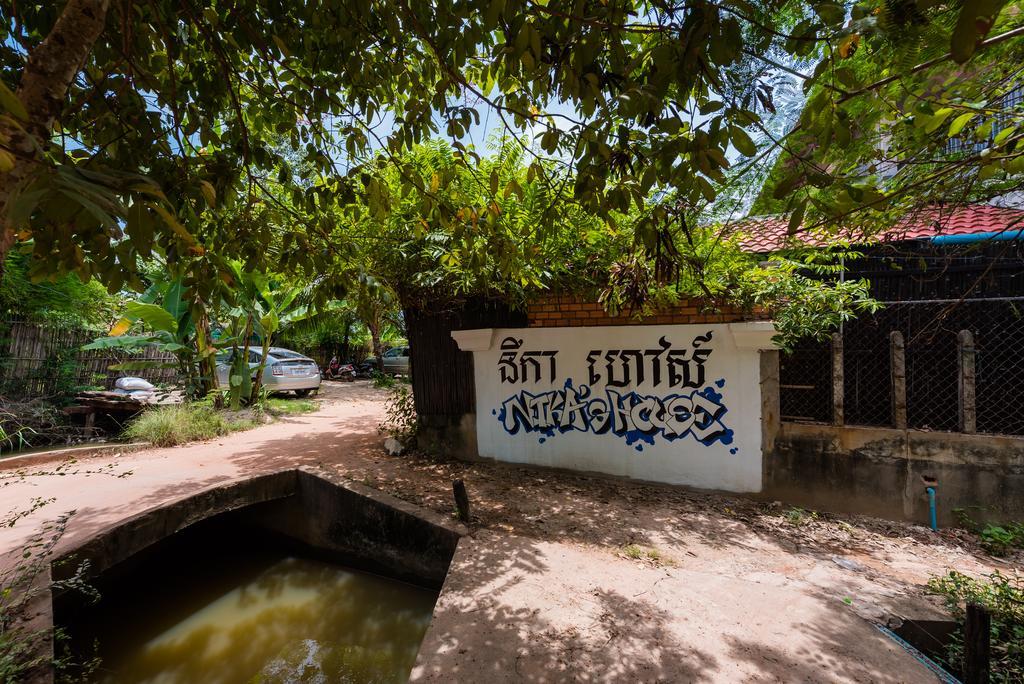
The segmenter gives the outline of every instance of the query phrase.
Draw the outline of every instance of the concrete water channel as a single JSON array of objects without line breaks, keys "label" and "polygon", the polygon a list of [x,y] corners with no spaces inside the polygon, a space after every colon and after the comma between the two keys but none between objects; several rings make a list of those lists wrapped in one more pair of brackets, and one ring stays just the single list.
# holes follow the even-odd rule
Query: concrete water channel
[{"label": "concrete water channel", "polygon": [[[48,606],[41,606],[43,620],[63,629],[71,637],[66,645],[79,661],[99,656],[100,666],[88,679],[101,682],[335,682],[402,682],[407,681],[457,545],[465,529],[445,518],[371,489],[311,469],[299,468],[232,482],[139,514],[63,553],[50,564],[53,580],[61,580],[85,567],[85,578],[99,593],[98,603],[77,591],[54,592]],[[38,681],[52,681],[53,672],[39,672]]]}]

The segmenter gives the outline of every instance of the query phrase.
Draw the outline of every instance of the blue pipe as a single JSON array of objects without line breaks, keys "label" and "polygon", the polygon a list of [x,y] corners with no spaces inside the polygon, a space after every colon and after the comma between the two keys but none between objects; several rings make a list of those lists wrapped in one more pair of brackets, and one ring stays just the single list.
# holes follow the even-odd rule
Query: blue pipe
[{"label": "blue pipe", "polygon": [[935,487],[927,487],[926,490],[929,500],[929,504],[930,526],[933,531],[937,531],[937,520],[936,497]]},{"label": "blue pipe", "polygon": [[966,244],[990,240],[993,241],[1006,241],[1024,239],[1024,229],[1014,230],[994,231],[968,234],[959,234],[937,235],[928,239],[933,243],[938,244]]}]

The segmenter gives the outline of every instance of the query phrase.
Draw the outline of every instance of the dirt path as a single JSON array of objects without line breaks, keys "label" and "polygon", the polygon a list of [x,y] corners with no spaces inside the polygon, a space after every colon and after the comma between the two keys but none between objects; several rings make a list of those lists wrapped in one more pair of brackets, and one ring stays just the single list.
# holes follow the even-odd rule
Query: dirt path
[{"label": "dirt path", "polygon": [[156,449],[9,471],[0,463],[0,516],[33,508],[33,502],[55,499],[0,530],[0,549],[15,557],[43,522],[66,510],[76,510],[59,545],[68,546],[132,515],[237,477],[305,465],[327,468],[406,500],[448,514],[451,510],[451,480],[459,476],[468,484],[476,518],[472,538],[461,544],[413,674],[415,680],[578,681],[934,681],[931,675],[871,625],[897,615],[924,617],[936,611],[922,591],[928,576],[953,568],[972,573],[1022,566],[985,557],[969,541],[952,532],[936,535],[921,527],[862,518],[807,515],[734,497],[500,464],[471,464],[386,456],[377,433],[384,393],[366,386],[329,383],[322,410],[216,440],[170,449]]}]

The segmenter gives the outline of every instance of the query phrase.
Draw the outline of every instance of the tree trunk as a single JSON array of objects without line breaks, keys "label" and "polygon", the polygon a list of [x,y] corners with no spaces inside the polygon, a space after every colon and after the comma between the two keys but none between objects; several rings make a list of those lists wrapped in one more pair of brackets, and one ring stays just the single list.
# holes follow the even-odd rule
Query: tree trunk
[{"label": "tree trunk", "polygon": [[22,128],[0,122],[0,142],[14,157],[12,170],[0,174],[0,279],[6,254],[15,242],[14,228],[8,219],[10,204],[24,183],[29,180],[40,159],[40,150],[48,146],[56,120],[61,112],[69,88],[78,72],[82,67],[105,26],[110,0],[69,0],[48,35],[29,55],[16,96],[24,107],[28,117]]},{"label": "tree trunk", "polygon": [[344,363],[350,359],[350,333],[352,325],[351,322],[346,322],[345,324],[342,348],[340,351],[339,360]]},{"label": "tree trunk", "polygon": [[384,372],[383,353],[383,348],[380,336],[380,328],[376,323],[367,325],[371,335],[373,353],[376,360],[377,370],[382,373]]}]

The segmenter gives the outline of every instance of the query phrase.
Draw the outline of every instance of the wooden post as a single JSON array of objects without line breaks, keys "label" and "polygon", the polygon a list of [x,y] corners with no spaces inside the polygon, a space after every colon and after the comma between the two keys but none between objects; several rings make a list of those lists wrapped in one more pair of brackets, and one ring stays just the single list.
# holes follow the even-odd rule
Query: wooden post
[{"label": "wooden post", "polygon": [[892,418],[894,427],[900,429],[906,429],[907,425],[906,384],[905,354],[904,340],[901,331],[892,331],[890,335],[890,362],[891,378]]},{"label": "wooden post", "polygon": [[966,607],[966,614],[964,638],[964,684],[988,684],[990,675],[990,630],[991,620],[989,612],[984,606],[974,603],[968,603]]},{"label": "wooden post", "polygon": [[460,479],[453,480],[453,492],[457,511],[458,519],[465,523],[470,522],[470,507],[468,495],[464,482]]},{"label": "wooden post", "polygon": [[961,330],[958,334],[958,395],[959,421],[960,431],[964,433],[975,433],[977,428],[976,421],[976,394],[975,390],[976,372],[976,352],[973,335],[969,330]]},{"label": "wooden post", "polygon": [[843,337],[841,332],[832,334],[832,390],[833,412],[833,424],[837,426],[844,426],[844,374]]},{"label": "wooden post", "polygon": [[85,435],[88,437],[92,437],[94,434],[94,430],[96,415],[96,411],[94,410],[86,414],[84,425],[85,431]]}]

